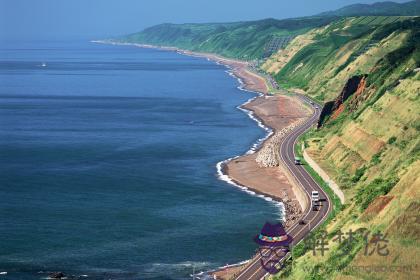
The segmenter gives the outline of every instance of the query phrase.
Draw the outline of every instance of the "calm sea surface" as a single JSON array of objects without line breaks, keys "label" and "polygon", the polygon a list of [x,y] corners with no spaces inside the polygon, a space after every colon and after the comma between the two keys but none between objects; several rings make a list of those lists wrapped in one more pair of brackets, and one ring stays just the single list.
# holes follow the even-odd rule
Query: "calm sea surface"
[{"label": "calm sea surface", "polygon": [[238,82],[227,74],[224,67],[202,59],[183,56],[175,53],[124,46],[109,46],[90,43],[39,42],[35,43],[1,43],[0,48],[0,272],[9,272],[0,279],[39,279],[47,277],[47,271],[62,271],[67,274],[86,275],[91,279],[187,279],[191,273],[247,259],[255,249],[252,239],[265,221],[279,219],[279,210],[274,204],[252,196],[218,179],[216,171],[217,162],[247,151],[257,139],[266,133],[236,107],[254,95],[237,89]]}]

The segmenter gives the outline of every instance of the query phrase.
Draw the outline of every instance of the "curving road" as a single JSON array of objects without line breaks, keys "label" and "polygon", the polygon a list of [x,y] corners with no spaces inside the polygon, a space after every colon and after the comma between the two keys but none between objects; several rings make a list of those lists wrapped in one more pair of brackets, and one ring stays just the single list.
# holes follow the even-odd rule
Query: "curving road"
[{"label": "curving road", "polygon": [[[308,196],[308,201],[310,201],[311,191],[318,191],[323,204],[317,211],[312,209],[312,201],[309,208],[304,211],[303,220],[305,224],[296,223],[287,231],[294,238],[292,245],[293,247],[300,242],[307,235],[325,220],[331,210],[332,204],[328,196],[312,177],[307,173],[303,166],[299,165],[295,165],[294,160],[295,156],[294,147],[299,136],[309,129],[318,121],[320,114],[320,109],[317,109],[318,105],[312,105],[310,99],[302,95],[297,95],[300,100],[313,107],[314,110],[312,116],[300,126],[295,129],[284,138],[280,147],[280,155],[283,162],[290,172],[304,189]],[[268,274],[261,265],[261,257],[258,255],[251,260],[251,262],[234,278],[238,280],[258,280],[263,278]],[[281,261],[284,261],[287,256],[284,256]]]}]

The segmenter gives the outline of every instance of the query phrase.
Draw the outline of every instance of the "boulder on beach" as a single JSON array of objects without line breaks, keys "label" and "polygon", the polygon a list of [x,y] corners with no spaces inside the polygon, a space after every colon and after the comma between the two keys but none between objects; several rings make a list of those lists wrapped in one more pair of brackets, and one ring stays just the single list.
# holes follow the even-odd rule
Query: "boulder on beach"
[{"label": "boulder on beach", "polygon": [[260,167],[276,167],[280,165],[280,157],[279,150],[282,140],[284,136],[302,123],[302,120],[299,120],[277,132],[266,141],[263,146],[258,152],[256,159],[255,159]]}]

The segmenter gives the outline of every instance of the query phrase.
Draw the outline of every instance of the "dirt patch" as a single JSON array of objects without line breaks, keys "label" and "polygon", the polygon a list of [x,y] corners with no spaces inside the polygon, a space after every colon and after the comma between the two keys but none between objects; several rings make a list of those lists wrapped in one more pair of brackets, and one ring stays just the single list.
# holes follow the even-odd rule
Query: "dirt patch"
[{"label": "dirt patch", "polygon": [[379,196],[374,200],[364,212],[361,217],[362,220],[366,221],[374,217],[380,213],[394,198],[394,196]]},{"label": "dirt patch", "polygon": [[365,102],[370,95],[371,91],[367,90],[365,94],[365,90],[367,86],[367,77],[365,76],[360,82],[358,87],[352,98],[350,99],[349,104],[350,111],[352,112],[356,111],[363,102]]},{"label": "dirt patch", "polygon": [[344,110],[345,108],[344,104],[341,104],[333,113],[331,117],[332,120],[336,119]]}]

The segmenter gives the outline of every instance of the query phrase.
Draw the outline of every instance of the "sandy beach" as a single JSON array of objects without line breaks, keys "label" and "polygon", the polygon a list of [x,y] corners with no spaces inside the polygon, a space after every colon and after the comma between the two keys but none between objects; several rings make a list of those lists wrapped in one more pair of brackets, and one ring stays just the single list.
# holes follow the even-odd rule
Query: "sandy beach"
[{"label": "sandy beach", "polygon": [[264,78],[253,72],[249,69],[249,65],[247,62],[243,61],[225,58],[214,54],[203,53],[199,53],[182,50],[178,50],[178,53],[191,56],[199,57],[203,57],[216,62],[220,64],[224,65],[231,69],[232,73],[241,80],[243,84],[243,88],[247,90],[257,92],[263,94],[268,94],[268,87]]}]

